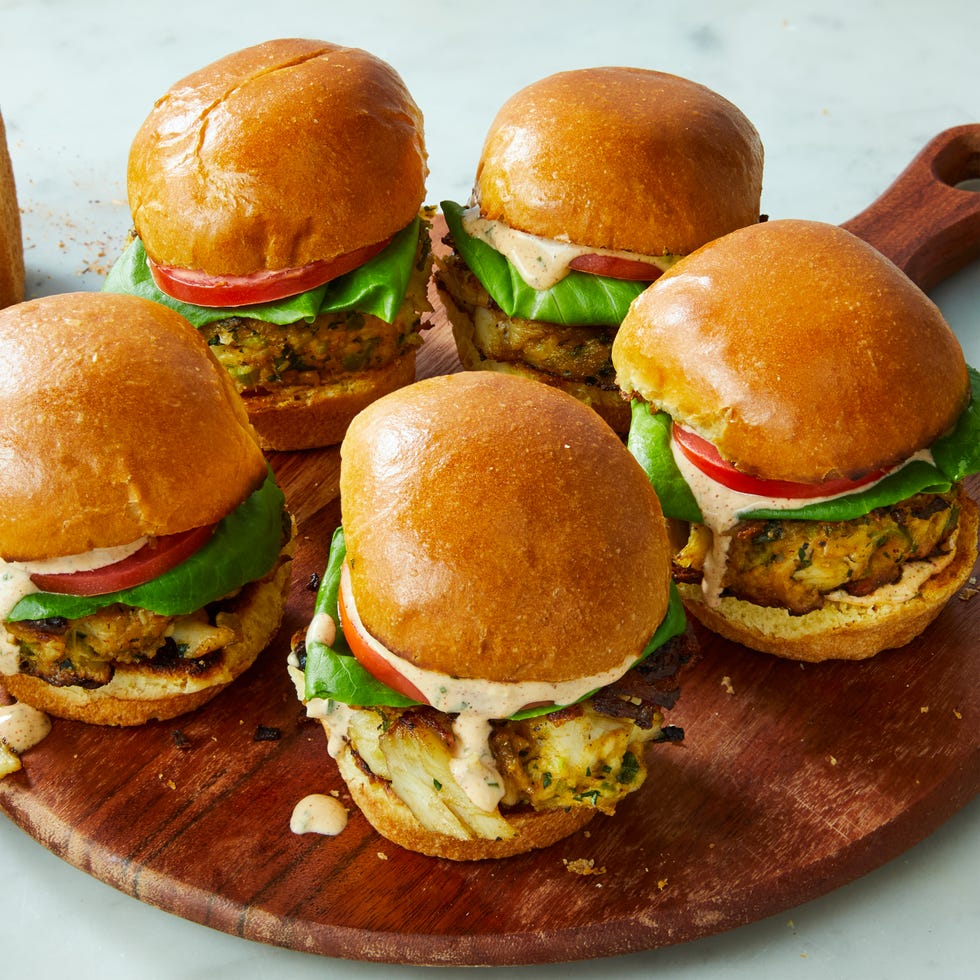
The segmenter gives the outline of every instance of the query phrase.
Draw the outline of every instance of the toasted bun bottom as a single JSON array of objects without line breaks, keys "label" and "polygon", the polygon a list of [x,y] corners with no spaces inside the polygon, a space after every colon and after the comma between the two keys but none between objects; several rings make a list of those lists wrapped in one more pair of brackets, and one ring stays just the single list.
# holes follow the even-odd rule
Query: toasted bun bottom
[{"label": "toasted bun bottom", "polygon": [[828,602],[823,608],[801,616],[792,616],[785,609],[764,607],[733,597],[723,597],[718,608],[707,607],[698,584],[678,584],[686,609],[705,626],[720,635],[751,648],[788,659],[810,662],[829,660],[859,660],[871,657],[883,650],[901,647],[922,633],[969,578],[978,556],[978,508],[974,501],[964,495],[954,556],[951,562],[924,583],[918,594],[905,601],[858,605]]},{"label": "toasted bun bottom", "polygon": [[[381,836],[400,846],[429,856],[461,861],[504,858],[548,846],[570,835],[590,822],[597,811],[589,807],[538,811],[530,809],[515,810],[504,815],[516,834],[509,839],[460,839],[427,830],[398,796],[387,781],[373,774],[346,742],[335,759],[354,801],[368,821]],[[329,739],[329,730],[324,726]]]},{"label": "toasted bun bottom", "polygon": [[100,725],[135,726],[154,720],[166,720],[186,713],[206,703],[250,667],[278,630],[285,608],[290,586],[291,561],[287,545],[273,574],[242,589],[232,610],[240,617],[242,639],[224,648],[209,668],[199,673],[155,670],[151,667],[133,664],[118,664],[111,682],[92,690],[75,686],[57,687],[31,675],[19,674],[4,676],[0,680],[12,697],[56,717]]},{"label": "toasted bun bottom", "polygon": [[618,388],[608,390],[582,380],[560,377],[540,371],[525,363],[496,360],[484,356],[477,346],[475,340],[475,329],[472,318],[456,304],[446,289],[438,288],[439,297],[451,325],[460,362],[466,370],[484,370],[521,376],[550,385],[566,392],[593,409],[617,432],[623,434],[628,433],[630,422],[630,407]]},{"label": "toasted bun bottom", "polygon": [[413,382],[415,378],[416,349],[412,348],[385,367],[346,376],[332,384],[314,386],[289,386],[270,394],[251,396],[244,393],[243,398],[251,422],[263,449],[274,450],[297,450],[334,445],[341,441],[352,418],[369,404],[381,396]]}]

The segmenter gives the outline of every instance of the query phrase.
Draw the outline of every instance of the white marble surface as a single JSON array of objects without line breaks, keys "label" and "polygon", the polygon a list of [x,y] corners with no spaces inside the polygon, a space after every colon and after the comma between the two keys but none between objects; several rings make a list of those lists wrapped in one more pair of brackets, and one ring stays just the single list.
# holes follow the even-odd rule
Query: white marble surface
[{"label": "white marble surface", "polygon": [[[29,295],[98,287],[126,232],[125,165],[129,141],[156,97],[182,75],[232,50],[275,36],[317,37],[367,47],[399,69],[426,115],[432,200],[467,197],[484,132],[498,105],[518,87],[556,70],[602,64],[626,64],[668,70],[703,82],[730,98],[755,122],[767,147],[763,210],[776,217],[795,216],[840,222],[854,215],[879,194],[932,136],[950,126],[980,121],[980,6],[961,2],[776,2],[657,4],[651,0],[555,3],[500,0],[485,5],[439,0],[344,3],[312,0],[123,2],[116,0],[0,0],[0,95],[23,213]],[[976,800],[920,845],[856,883],[756,924],[689,944],[609,960],[506,970],[514,978],[785,978],[974,977],[980,967],[980,804]],[[420,969],[333,960],[241,941],[142,905],[53,857],[8,821],[0,817],[0,970],[5,978],[26,975],[118,978],[410,977]],[[933,290],[973,364],[980,364],[980,267],[978,263]]]}]

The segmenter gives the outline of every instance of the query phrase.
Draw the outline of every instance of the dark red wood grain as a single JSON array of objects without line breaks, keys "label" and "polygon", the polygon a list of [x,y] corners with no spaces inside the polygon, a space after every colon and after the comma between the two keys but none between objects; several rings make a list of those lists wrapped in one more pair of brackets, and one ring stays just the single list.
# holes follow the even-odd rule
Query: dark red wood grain
[{"label": "dark red wood grain", "polygon": [[[321,728],[305,720],[284,669],[289,634],[305,626],[314,598],[304,583],[321,566],[338,510],[330,504],[303,523],[294,589],[283,630],[255,667],[215,701],[187,717],[134,730],[107,730],[58,720],[51,735],[26,758],[26,770],[0,782],[0,807],[20,826],[65,860],[148,903],[232,934],[333,956],[423,964],[514,964],[596,957],[680,942],[764,917],[824,893],[872,869],[916,843],[976,794],[980,779],[980,662],[976,656],[980,598],[957,598],[919,641],[866,662],[805,665],[756,654],[701,631],[704,658],[689,678],[671,720],[686,727],[686,742],[654,749],[648,781],[612,818],[597,817],[588,829],[546,850],[501,862],[457,864],[408,853],[378,837],[353,807],[327,754]],[[292,806],[307,793],[337,790],[352,810],[348,828],[337,837],[295,836],[287,829]],[[603,874],[576,875],[563,862],[589,858]],[[259,724],[282,729],[279,741],[254,741]],[[410,903],[402,899],[406,882],[414,882]]]}]

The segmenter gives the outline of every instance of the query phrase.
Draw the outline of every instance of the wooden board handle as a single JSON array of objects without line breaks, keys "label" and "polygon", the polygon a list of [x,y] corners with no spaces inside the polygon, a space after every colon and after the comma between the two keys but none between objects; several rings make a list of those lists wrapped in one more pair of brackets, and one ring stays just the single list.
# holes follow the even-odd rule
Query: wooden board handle
[{"label": "wooden board handle", "polygon": [[867,208],[842,226],[871,244],[898,265],[921,289],[928,289],[980,256],[980,189],[956,187],[963,182],[980,178],[980,124],[968,124],[943,131],[929,142],[883,194]]}]

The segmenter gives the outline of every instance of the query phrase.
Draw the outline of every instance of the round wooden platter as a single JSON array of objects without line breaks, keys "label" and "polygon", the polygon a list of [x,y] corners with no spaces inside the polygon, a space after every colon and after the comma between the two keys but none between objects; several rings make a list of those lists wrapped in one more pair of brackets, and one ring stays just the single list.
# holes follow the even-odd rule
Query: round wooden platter
[{"label": "round wooden platter", "polygon": [[[305,719],[284,667],[291,634],[307,624],[314,599],[308,580],[323,567],[330,533],[339,519],[337,449],[272,456],[272,462],[300,528],[293,589],[281,632],[250,672],[203,708],[175,721],[116,731],[57,720],[49,737],[25,756],[25,770],[0,781],[0,809],[61,858],[142,901],[231,934],[329,956],[424,965],[509,965],[577,960],[654,948],[726,930],[797,905],[870,871],[921,840],[976,794],[980,783],[980,599],[967,587],[917,641],[866,662],[805,665],[752,652],[699,630],[703,658],[689,674],[670,722],[686,728],[684,743],[652,747],[647,783],[610,818],[597,816],[587,828],[548,849],[498,862],[452,863],[407,852],[377,836],[351,802],[327,752],[321,728]],[[312,792],[334,792],[351,810],[348,826],[337,838],[289,832],[293,805]],[[420,356],[420,376],[459,369],[445,325],[430,330]],[[937,252],[950,272],[964,249],[953,241]],[[874,214],[864,214],[868,238],[882,228]],[[974,496],[980,495],[980,478],[968,482]],[[273,741],[256,737],[277,729]]]},{"label": "round wooden platter", "polygon": [[[104,729],[58,720],[48,738],[25,757],[25,770],[0,782],[0,808],[55,854],[130,895],[191,920],[251,939],[339,957],[417,964],[497,965],[574,960],[658,947],[735,927],[806,901],[872,869],[916,843],[976,794],[980,779],[980,667],[976,658],[980,600],[964,591],[917,642],[864,663],[800,664],[754,653],[699,630],[703,654],[669,719],[687,730],[683,744],[653,747],[648,780],[611,818],[597,816],[587,829],[548,849],[503,861],[459,864],[409,853],[377,836],[354,807],[328,755],[321,727],[305,719],[284,667],[289,637],[309,620],[313,599],[308,581],[323,565],[330,534],[337,521],[337,450],[274,455],[274,466],[301,527],[293,589],[283,629],[255,667],[208,705],[184,718],[131,730]],[[351,810],[348,827],[335,838],[290,833],[292,806],[310,792],[336,792]],[[448,331],[438,327],[426,341],[423,372],[455,368]],[[278,740],[256,740],[260,727],[278,729]]]}]

